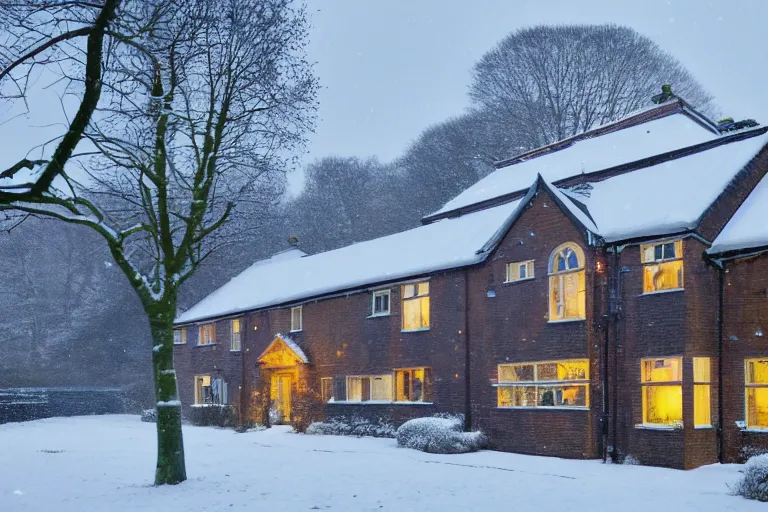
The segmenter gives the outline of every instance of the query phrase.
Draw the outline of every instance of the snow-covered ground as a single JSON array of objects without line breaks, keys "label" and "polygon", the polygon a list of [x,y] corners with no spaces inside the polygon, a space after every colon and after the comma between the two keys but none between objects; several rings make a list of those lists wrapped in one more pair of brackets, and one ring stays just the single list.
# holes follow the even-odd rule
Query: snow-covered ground
[{"label": "snow-covered ground", "polygon": [[487,451],[461,455],[432,455],[397,447],[394,440],[384,439],[298,435],[281,428],[243,434],[211,428],[184,427],[189,481],[177,486],[151,487],[154,464],[155,425],[140,422],[138,416],[92,416],[0,425],[0,511],[224,511],[231,510],[282,511],[333,510],[356,511],[618,511],[764,511],[766,505],[729,495],[727,484],[738,479],[740,466],[710,466],[687,472],[650,467],[604,465],[597,461],[574,461]]}]

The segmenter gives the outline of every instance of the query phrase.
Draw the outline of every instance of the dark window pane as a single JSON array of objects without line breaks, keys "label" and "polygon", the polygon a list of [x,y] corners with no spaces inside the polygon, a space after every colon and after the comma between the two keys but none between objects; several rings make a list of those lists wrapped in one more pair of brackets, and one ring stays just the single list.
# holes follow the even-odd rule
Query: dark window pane
[{"label": "dark window pane", "polygon": [[666,243],[668,244],[664,244],[664,258],[674,258],[676,257],[675,252],[675,244],[673,243]]},{"label": "dark window pane", "polygon": [[661,245],[656,245],[654,248],[654,259],[658,260],[663,258],[663,246]]},{"label": "dark window pane", "polygon": [[576,253],[571,249],[567,249],[568,267],[570,269],[574,269],[579,267],[578,260]]}]

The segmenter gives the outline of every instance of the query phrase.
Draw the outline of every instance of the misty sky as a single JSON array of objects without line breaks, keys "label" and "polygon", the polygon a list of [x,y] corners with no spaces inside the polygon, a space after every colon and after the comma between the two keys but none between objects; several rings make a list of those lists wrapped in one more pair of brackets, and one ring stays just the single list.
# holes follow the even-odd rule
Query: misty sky
[{"label": "misty sky", "polygon": [[[468,105],[466,93],[473,64],[507,34],[517,29],[539,24],[588,23],[614,23],[633,27],[679,59],[712,94],[725,115],[768,123],[768,107],[765,23],[768,18],[768,0],[588,0],[577,2],[569,0],[520,1],[516,0],[308,0],[313,25],[308,52],[322,83],[318,124],[302,161],[306,163],[328,154],[374,156],[385,162],[394,159],[429,125],[461,113]],[[61,126],[48,125],[61,120],[61,106],[54,91],[43,91],[36,97],[30,114],[9,121],[15,111],[0,105],[0,166],[20,160],[34,144],[61,133]],[[300,171],[291,177],[294,192],[299,189],[302,177]]]},{"label": "misty sky", "polygon": [[592,0],[576,2],[569,0],[520,1],[516,0],[308,0],[313,22],[309,52],[321,81],[319,120],[304,161],[332,154],[375,156],[386,162],[400,155],[404,148],[429,125],[461,113],[468,104],[466,93],[473,64],[489,49],[511,31],[538,24],[591,23],[614,23],[629,26],[649,37],[682,62],[713,95],[724,114],[739,118],[752,118],[768,124],[768,44],[765,37],[768,0]]}]

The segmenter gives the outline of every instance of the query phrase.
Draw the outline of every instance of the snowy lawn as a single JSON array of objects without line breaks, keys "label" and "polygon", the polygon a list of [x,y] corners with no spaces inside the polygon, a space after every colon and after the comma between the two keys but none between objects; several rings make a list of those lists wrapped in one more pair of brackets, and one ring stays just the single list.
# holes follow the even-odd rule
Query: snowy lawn
[{"label": "snowy lawn", "polygon": [[242,434],[212,428],[184,427],[189,480],[181,485],[156,488],[151,485],[154,467],[155,425],[140,422],[138,416],[89,416],[0,425],[0,511],[216,511],[237,510],[451,511],[636,511],[662,510],[685,511],[765,511],[766,505],[729,495],[727,484],[738,480],[740,466],[710,466],[687,472],[650,467],[602,465],[599,461],[574,461],[487,451],[461,455],[433,455],[398,447],[393,439],[297,435],[282,427]]}]

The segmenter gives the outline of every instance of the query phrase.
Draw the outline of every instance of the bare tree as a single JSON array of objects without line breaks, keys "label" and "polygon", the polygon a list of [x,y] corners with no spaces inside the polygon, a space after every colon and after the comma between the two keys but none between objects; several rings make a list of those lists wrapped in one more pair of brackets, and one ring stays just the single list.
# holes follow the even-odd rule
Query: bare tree
[{"label": "bare tree", "polygon": [[662,84],[671,84],[676,93],[704,112],[713,111],[712,98],[679,61],[659,48],[653,41],[630,28],[613,25],[567,25],[563,26],[541,26],[520,30],[509,35],[483,56],[475,66],[469,94],[475,106],[492,122],[524,135],[524,145],[530,148],[547,144],[587,130],[595,126],[619,119],[631,112],[647,106],[652,95],[658,93]]},{"label": "bare tree", "polygon": [[[65,90],[76,82],[83,85],[78,107],[64,133],[51,141],[41,141],[36,147],[43,153],[40,158],[30,158],[31,150],[23,157],[6,169],[0,169],[0,203],[16,200],[20,194],[39,197],[48,190],[56,177],[60,175],[79,144],[97,106],[102,90],[102,68],[108,32],[115,19],[121,0],[85,1],[2,1],[0,3],[0,99],[10,104],[26,103],[37,71],[67,66],[72,76],[56,78],[68,83],[58,84]],[[22,170],[29,170],[29,178],[18,184],[11,180]],[[49,145],[54,147],[50,155],[45,151]]]},{"label": "bare tree", "polygon": [[[102,99],[83,135],[98,153],[82,167],[86,177],[78,182],[68,172],[60,175],[62,184],[37,197],[27,197],[0,208],[28,215],[46,216],[89,227],[103,237],[114,260],[140,298],[153,338],[152,358],[157,409],[158,455],[155,484],[173,484],[186,480],[181,423],[181,411],[173,362],[173,327],[179,288],[214,251],[227,242],[236,225],[230,222],[253,203],[263,200],[262,188],[282,179],[291,151],[304,142],[303,135],[313,122],[317,84],[304,53],[308,25],[305,8],[288,0],[159,0],[130,4],[132,10],[120,16],[127,29],[109,34],[123,50],[112,52],[104,67]],[[139,30],[150,18],[152,30]]]}]

